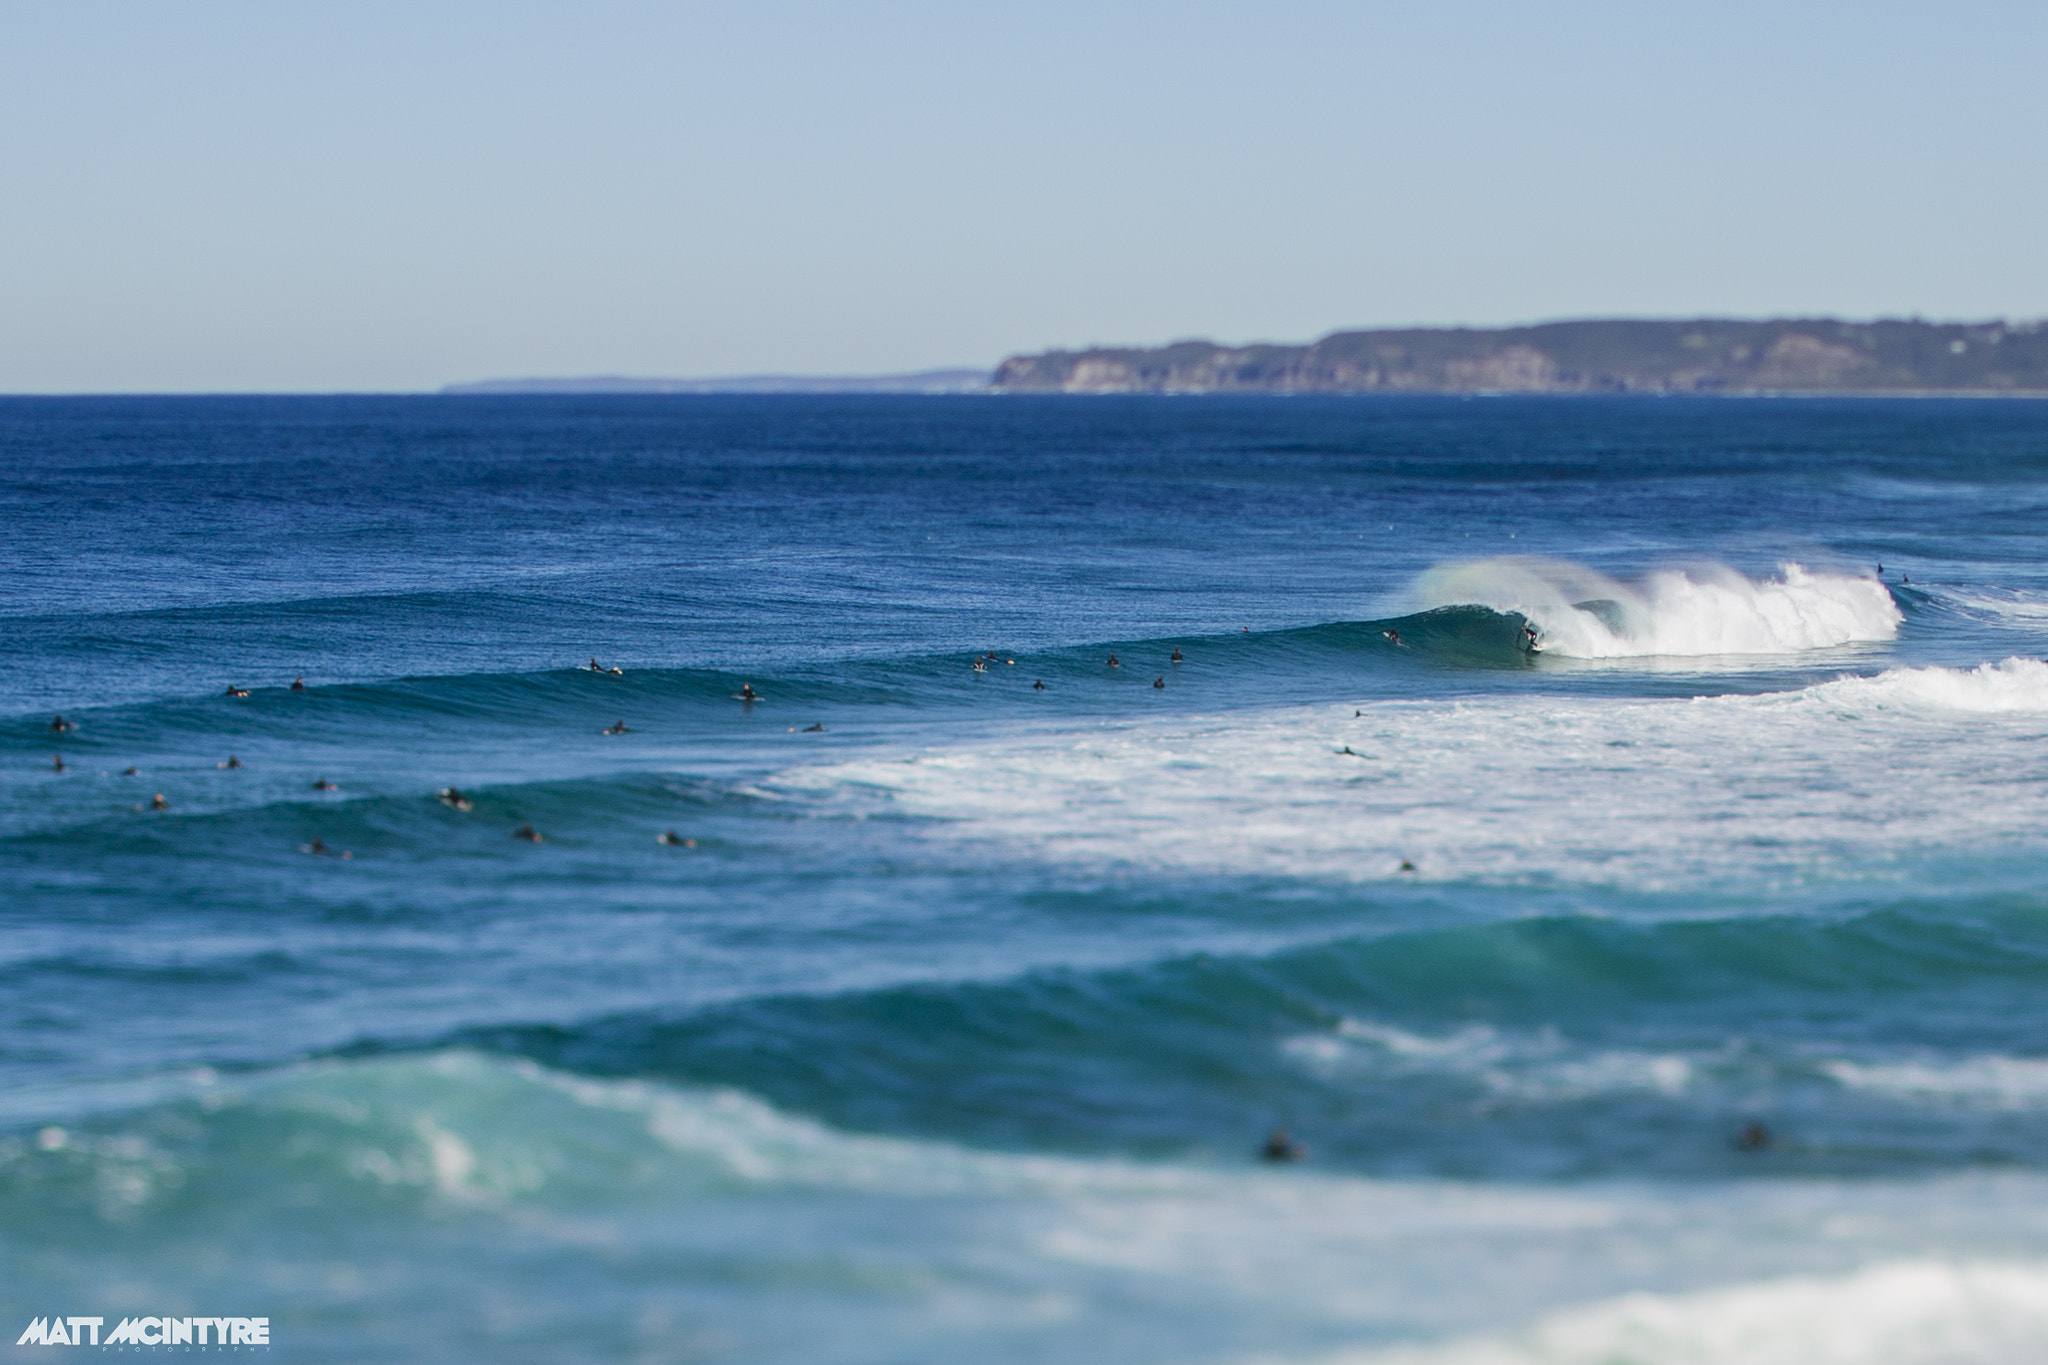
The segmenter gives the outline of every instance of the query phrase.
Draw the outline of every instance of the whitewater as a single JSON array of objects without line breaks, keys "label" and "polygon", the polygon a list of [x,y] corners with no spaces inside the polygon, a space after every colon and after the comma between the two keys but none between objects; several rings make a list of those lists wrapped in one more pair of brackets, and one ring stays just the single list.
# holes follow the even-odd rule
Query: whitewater
[{"label": "whitewater", "polygon": [[[0,1329],[58,1315],[267,1315],[277,1357],[318,1361],[1114,1362],[1119,1365],[2031,1365],[2048,1344],[2048,600],[2048,412],[2025,402],[596,396],[544,398],[0,400],[0,1127]],[[1276,1128],[1300,1161],[1260,1159]]]},{"label": "whitewater", "polygon": [[1574,563],[1531,557],[1448,564],[1425,573],[1412,591],[1413,600],[1434,607],[1477,605],[1520,615],[1535,627],[1537,647],[1562,656],[1591,659],[1731,655],[1789,655],[1853,643],[1889,640],[1895,635],[1902,615],[1889,589],[1874,576],[1811,573],[1798,563],[1786,563],[1775,576],[1758,581],[1720,563],[1658,569],[1629,585]]},{"label": "whitewater", "polygon": [[931,819],[935,837],[974,842],[993,860],[1023,856],[1130,869],[1374,882],[1398,875],[1405,860],[1415,877],[1622,886],[1645,892],[1752,890],[1788,881],[1893,879],[1961,848],[2016,857],[2015,882],[2038,874],[2036,833],[2048,818],[2042,747],[2048,740],[2048,662],[2013,658],[1971,669],[1903,668],[1776,693],[1620,702],[1554,696],[1505,704],[1370,702],[1140,722],[1112,721],[1048,735],[1027,728],[982,745],[943,747],[779,773],[769,789],[809,802],[860,799]]}]

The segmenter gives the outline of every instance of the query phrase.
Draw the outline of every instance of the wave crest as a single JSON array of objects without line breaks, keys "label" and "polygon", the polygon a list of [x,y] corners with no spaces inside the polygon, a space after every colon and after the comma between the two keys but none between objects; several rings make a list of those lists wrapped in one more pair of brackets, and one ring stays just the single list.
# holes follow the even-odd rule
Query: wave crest
[{"label": "wave crest", "polygon": [[1873,677],[1844,678],[1810,689],[1812,695],[1840,705],[1989,714],[2027,714],[2048,712],[2048,664],[2036,659],[2012,657],[1997,663],[1985,663],[1968,670],[1935,666],[1891,669]]},{"label": "wave crest", "polygon": [[1903,616],[1886,586],[1872,578],[1811,572],[1796,563],[1783,564],[1776,579],[1753,580],[1726,566],[1704,565],[1655,571],[1630,586],[1578,565],[1543,558],[1506,557],[1438,566],[1422,576],[1414,591],[1425,606],[1474,605],[1521,614],[1536,626],[1540,647],[1552,654],[1582,658],[1785,654],[1893,638]]}]

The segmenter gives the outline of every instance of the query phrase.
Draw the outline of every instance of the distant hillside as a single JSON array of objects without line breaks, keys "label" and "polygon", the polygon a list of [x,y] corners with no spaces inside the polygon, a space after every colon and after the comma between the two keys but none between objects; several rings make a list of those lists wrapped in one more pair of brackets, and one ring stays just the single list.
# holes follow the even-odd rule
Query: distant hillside
[{"label": "distant hillside", "polygon": [[1233,348],[1195,340],[1153,349],[1096,348],[1011,357],[997,369],[992,387],[999,392],[1126,393],[1959,393],[2048,393],[2048,328],[2039,323],[1938,324],[1915,321],[1844,322],[1827,318],[1761,321],[1574,321],[1505,329],[1416,329],[1339,332],[1306,346],[1254,345]]},{"label": "distant hillside", "polygon": [[759,375],[701,379],[636,378],[612,376],[490,380],[448,385],[441,390],[446,394],[504,394],[859,393],[945,393],[986,391],[990,373],[981,369],[946,369],[885,376],[827,376]]}]

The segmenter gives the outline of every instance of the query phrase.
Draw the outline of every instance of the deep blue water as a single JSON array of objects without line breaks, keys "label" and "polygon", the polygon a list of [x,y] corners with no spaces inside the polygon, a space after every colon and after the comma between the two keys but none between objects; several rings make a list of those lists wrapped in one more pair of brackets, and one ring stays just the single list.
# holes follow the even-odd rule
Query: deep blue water
[{"label": "deep blue water", "polygon": [[[1414,1348],[1445,1359],[1723,1360],[1713,1324],[1770,1307],[1797,1276],[1821,1286],[1797,1317],[1859,1331],[1874,1302],[1919,1302],[1948,1354],[1826,1358],[2034,1360],[2047,1328],[2048,1134],[2048,564],[2048,405],[2016,401],[608,397],[0,400],[0,1327],[46,1314],[269,1314],[276,1357],[308,1360],[1215,1361]],[[1308,1146],[1304,1164],[1253,1160],[1276,1124]]]}]

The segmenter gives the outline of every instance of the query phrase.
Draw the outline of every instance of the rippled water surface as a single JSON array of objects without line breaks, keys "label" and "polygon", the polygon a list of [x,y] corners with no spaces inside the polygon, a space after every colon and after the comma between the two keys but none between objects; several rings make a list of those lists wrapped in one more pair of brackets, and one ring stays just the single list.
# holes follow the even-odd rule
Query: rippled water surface
[{"label": "rippled water surface", "polygon": [[[268,1314],[275,1357],[309,1361],[1158,1362],[2027,1362],[2048,1347],[2048,405],[1996,402],[610,398],[0,400],[0,1329],[46,1315]],[[1276,1125],[1307,1148],[1300,1164],[1255,1159]]]}]

